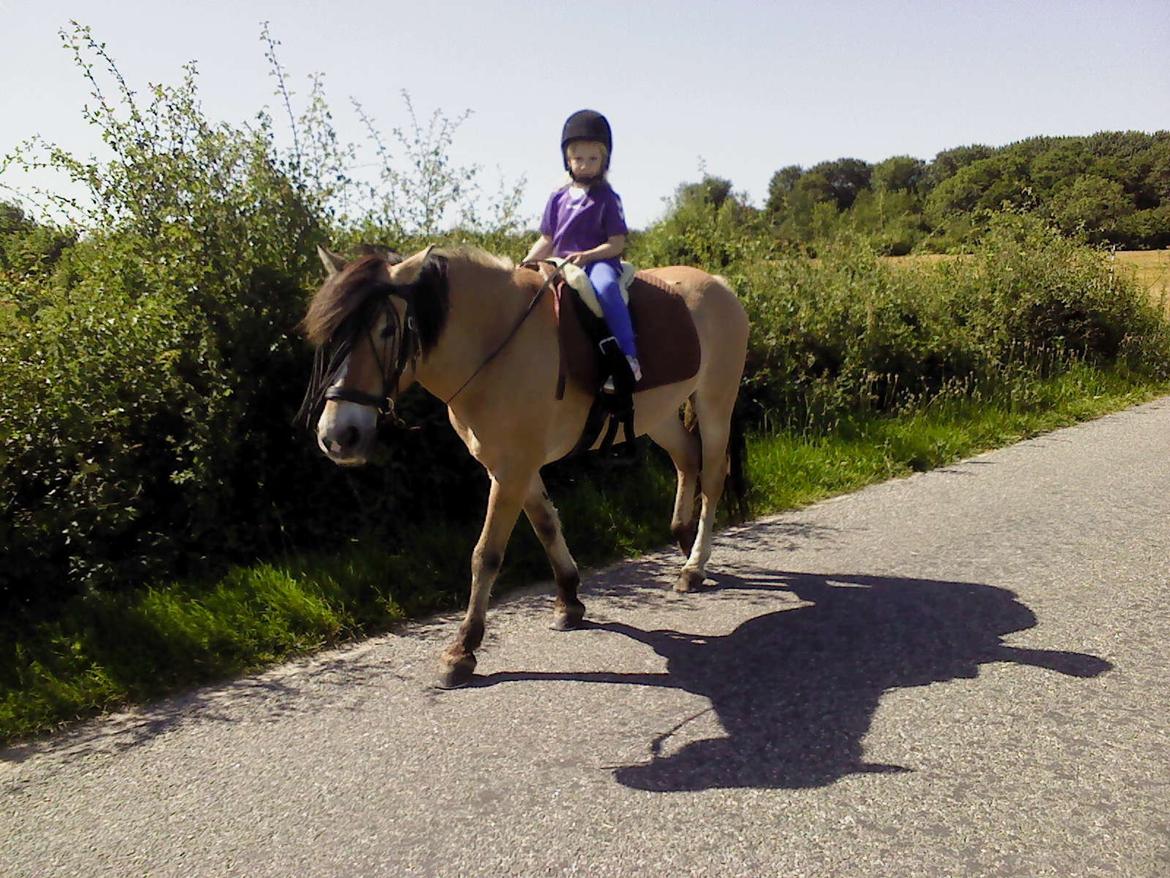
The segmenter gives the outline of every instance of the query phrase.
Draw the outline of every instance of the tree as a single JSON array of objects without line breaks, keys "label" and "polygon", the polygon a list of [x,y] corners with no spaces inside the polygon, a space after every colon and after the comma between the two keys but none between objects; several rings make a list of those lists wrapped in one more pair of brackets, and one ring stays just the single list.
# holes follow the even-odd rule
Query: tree
[{"label": "tree", "polygon": [[[77,240],[77,235],[74,231],[40,223],[29,217],[19,205],[11,202],[0,201],[0,270],[9,269],[15,272],[30,272],[37,268],[48,268],[55,264],[65,249]],[[12,287],[7,290],[9,295],[16,296]]]},{"label": "tree", "polygon": [[842,158],[832,161],[822,162],[810,169],[809,174],[819,174],[827,181],[839,210],[848,209],[862,190],[869,188],[872,171],[872,167],[862,160],[851,158]]},{"label": "tree", "polygon": [[1151,147],[1149,153],[1149,166],[1144,179],[1142,188],[1153,204],[1140,206],[1170,206],[1170,133],[1163,132]]},{"label": "tree", "polygon": [[1037,194],[1043,200],[1047,200],[1057,190],[1086,171],[1092,160],[1091,154],[1086,150],[1081,138],[1070,138],[1059,143],[1033,160],[1030,175]]},{"label": "tree", "polygon": [[5,236],[16,231],[25,231],[32,227],[33,223],[27,218],[22,208],[17,204],[6,201],[0,201],[0,236]]},{"label": "tree", "polygon": [[832,201],[836,203],[836,195],[831,182],[826,175],[814,169],[803,174],[795,187],[794,200],[797,204],[804,202],[814,204]]},{"label": "tree", "polygon": [[1005,206],[1027,208],[1033,197],[1030,190],[1026,164],[1023,159],[1005,152],[969,164],[947,179],[931,192],[927,202],[927,212],[936,226],[947,216],[976,211],[997,211]]},{"label": "tree", "polygon": [[1077,178],[1055,195],[1050,208],[1054,218],[1061,229],[1067,233],[1083,230],[1092,241],[1099,241],[1106,237],[1106,232],[1115,225],[1116,221],[1133,211],[1133,206],[1120,183],[1097,176],[1088,175]]},{"label": "tree", "polygon": [[765,208],[768,213],[775,214],[783,213],[789,206],[789,200],[804,172],[799,165],[790,165],[782,168],[774,173],[769,183],[767,203]]},{"label": "tree", "polygon": [[[1086,137],[1032,136],[998,148],[977,144],[940,151],[930,163],[905,155],[892,156],[872,166],[854,158],[819,163],[807,170],[793,164],[775,172],[769,184],[767,211],[778,236],[809,243],[839,227],[881,235],[887,252],[920,245],[948,250],[966,247],[980,234],[990,215],[1007,207],[1017,211],[1041,211],[1069,234],[1083,228],[1094,242],[1106,241],[1124,246],[1150,247],[1170,238],[1165,222],[1170,205],[1170,131],[1155,132],[1102,132]],[[840,223],[831,222],[826,203],[842,214]]]},{"label": "tree", "polygon": [[677,187],[674,198],[675,206],[694,201],[710,204],[718,210],[732,194],[732,182],[728,179],[705,174],[700,181],[681,184]]},{"label": "tree", "polygon": [[989,157],[995,152],[994,148],[984,145],[977,144],[966,146],[962,146],[939,152],[928,166],[927,173],[927,186],[932,189],[954,175],[963,168],[975,162]]},{"label": "tree", "polygon": [[886,192],[916,192],[926,179],[926,163],[920,159],[902,155],[886,159],[873,167],[871,179],[873,189]]}]

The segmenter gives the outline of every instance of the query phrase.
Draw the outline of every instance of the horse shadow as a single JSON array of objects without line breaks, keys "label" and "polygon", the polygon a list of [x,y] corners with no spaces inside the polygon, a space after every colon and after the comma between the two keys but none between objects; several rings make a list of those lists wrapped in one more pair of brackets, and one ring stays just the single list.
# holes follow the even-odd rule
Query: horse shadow
[{"label": "horse shadow", "polygon": [[1010,647],[1001,642],[1005,635],[1035,627],[1037,617],[1009,590],[982,584],[860,575],[825,575],[762,572],[750,581],[723,574],[714,589],[786,591],[807,604],[755,616],[724,636],[702,636],[670,630],[647,631],[619,622],[592,623],[591,629],[629,637],[654,649],[668,664],[664,674],[580,673],[500,673],[477,679],[480,686],[512,681],[557,679],[676,688],[707,698],[727,735],[688,743],[666,756],[663,745],[687,720],[650,741],[650,761],[614,769],[615,780],[628,787],[651,791],[693,791],[721,788],[805,788],[826,786],[851,774],[907,772],[911,768],[865,762],[862,743],[884,692],[977,676],[981,665],[1004,661],[1087,679],[1108,671],[1113,665],[1098,657],[1074,652]]}]

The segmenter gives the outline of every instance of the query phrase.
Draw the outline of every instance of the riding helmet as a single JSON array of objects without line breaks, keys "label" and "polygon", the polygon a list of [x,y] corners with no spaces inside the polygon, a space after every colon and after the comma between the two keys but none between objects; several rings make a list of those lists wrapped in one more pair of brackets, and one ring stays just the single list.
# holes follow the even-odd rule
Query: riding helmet
[{"label": "riding helmet", "polygon": [[602,143],[606,149],[606,157],[603,170],[608,169],[609,157],[612,153],[612,134],[610,126],[605,116],[595,111],[586,109],[574,113],[565,121],[562,133],[561,147],[565,170],[569,169],[566,147],[573,141],[594,141]]}]

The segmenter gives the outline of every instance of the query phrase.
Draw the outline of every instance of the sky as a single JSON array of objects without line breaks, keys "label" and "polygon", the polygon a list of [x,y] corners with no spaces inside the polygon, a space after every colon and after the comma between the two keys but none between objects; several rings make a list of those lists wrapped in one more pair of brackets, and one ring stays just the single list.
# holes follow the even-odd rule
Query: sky
[{"label": "sky", "polygon": [[[366,134],[349,101],[357,99],[384,131],[405,123],[404,89],[421,119],[437,109],[453,118],[470,109],[450,150],[456,164],[482,166],[486,191],[525,177],[523,209],[534,225],[549,193],[563,179],[558,139],[565,116],[585,106],[606,113],[615,131],[611,181],[623,199],[631,227],[644,227],[661,217],[675,188],[708,172],[729,180],[756,205],[763,205],[771,175],[781,167],[849,156],[875,162],[899,153],[929,159],[942,149],[973,143],[1001,145],[1034,135],[1081,135],[1103,130],[1155,131],[1170,128],[1170,15],[1165,2],[1076,0],[821,2],[708,2],[507,0],[405,2],[361,0],[208,0],[185,2],[129,0],[0,0],[0,155],[35,133],[79,155],[102,154],[97,134],[81,118],[89,87],[57,36],[72,18],[92,27],[134,90],[145,91],[149,83],[178,83],[183,62],[197,61],[203,108],[212,120],[243,124],[267,105],[279,122],[282,112],[260,38],[261,21],[267,21],[297,101],[308,93],[310,74],[321,73],[341,138],[360,143]],[[9,170],[0,184],[28,185]]]}]

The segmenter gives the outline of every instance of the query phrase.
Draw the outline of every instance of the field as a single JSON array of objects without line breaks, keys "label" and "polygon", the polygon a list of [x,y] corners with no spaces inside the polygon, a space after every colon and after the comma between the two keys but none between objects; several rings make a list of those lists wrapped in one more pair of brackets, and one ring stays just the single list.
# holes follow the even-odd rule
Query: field
[{"label": "field", "polygon": [[[1160,305],[1163,311],[1170,317],[1170,250],[1154,250],[1150,251],[1117,251],[1112,257],[1122,271],[1130,273],[1139,284],[1148,290],[1153,301]],[[931,254],[915,256],[893,257],[883,257],[883,261],[891,265],[907,267],[924,262],[931,263],[964,258],[960,256]]]},{"label": "field", "polygon": [[1117,263],[1125,270],[1131,272],[1139,284],[1148,289],[1153,300],[1161,305],[1164,312],[1170,317],[1170,250],[1158,250],[1156,251],[1119,251],[1116,255]]}]

